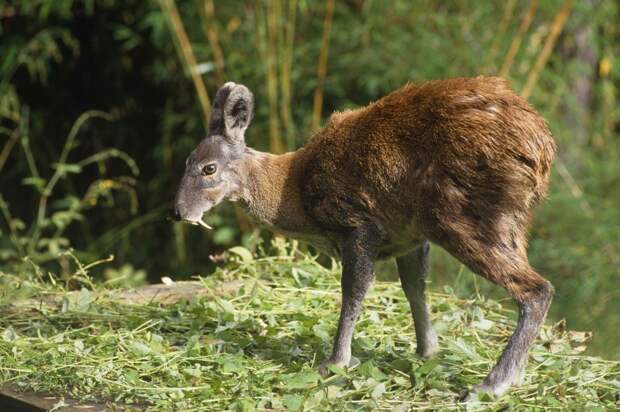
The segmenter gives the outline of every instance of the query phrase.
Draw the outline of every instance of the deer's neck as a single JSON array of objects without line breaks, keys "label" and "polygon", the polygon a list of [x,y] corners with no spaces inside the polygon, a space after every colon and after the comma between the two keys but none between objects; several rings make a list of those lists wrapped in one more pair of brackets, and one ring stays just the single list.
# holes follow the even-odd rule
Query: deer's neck
[{"label": "deer's neck", "polygon": [[246,155],[245,164],[246,166],[242,201],[250,215],[264,224],[284,232],[295,233],[311,233],[316,231],[304,210],[301,198],[300,187],[301,174],[303,169],[302,150],[277,155],[250,150]]}]

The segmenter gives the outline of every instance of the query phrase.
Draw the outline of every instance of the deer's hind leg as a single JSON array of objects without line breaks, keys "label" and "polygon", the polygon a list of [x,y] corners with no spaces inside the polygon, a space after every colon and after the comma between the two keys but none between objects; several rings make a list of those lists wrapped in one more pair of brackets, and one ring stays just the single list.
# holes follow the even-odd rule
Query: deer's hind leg
[{"label": "deer's hind leg", "polygon": [[538,335],[547,313],[554,294],[553,286],[535,271],[526,262],[505,272],[505,277],[496,282],[507,289],[513,298],[517,301],[518,309],[518,320],[516,328],[502,354],[494,367],[482,383],[474,387],[474,392],[481,391],[489,392],[497,396],[501,396],[513,385],[521,383],[527,361],[528,351],[534,340]]},{"label": "deer's hind leg", "polygon": [[429,271],[429,256],[430,244],[426,240],[410,254],[396,258],[396,260],[402,287],[409,302],[413,318],[417,345],[417,353],[424,358],[430,357],[436,354],[439,350],[436,334],[431,324],[430,320],[425,291],[426,287],[426,281]]},{"label": "deer's hind leg", "polygon": [[525,250],[526,243],[523,226],[517,218],[504,216],[496,220],[492,226],[481,222],[475,225],[464,219],[441,219],[434,228],[432,240],[440,245],[476,273],[505,288],[518,305],[518,322],[515,330],[499,359],[482,383],[473,388],[474,392],[485,391],[501,397],[512,385],[519,383],[526,365],[529,348],[538,334],[543,323],[555,291],[551,284],[534,270],[529,264]]}]

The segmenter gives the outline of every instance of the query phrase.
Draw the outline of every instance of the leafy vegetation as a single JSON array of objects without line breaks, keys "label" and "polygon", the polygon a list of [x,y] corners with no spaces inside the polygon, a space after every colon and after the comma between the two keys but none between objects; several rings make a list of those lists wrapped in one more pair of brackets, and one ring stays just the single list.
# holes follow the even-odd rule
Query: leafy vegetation
[{"label": "leafy vegetation", "polygon": [[[620,84],[620,5],[612,0],[572,1],[568,0],[485,2],[336,0],[216,1],[18,0],[0,3],[0,294],[4,303],[41,294],[68,299],[65,310],[53,304],[40,313],[29,307],[0,320],[4,329],[3,350],[2,381],[21,382],[31,388],[59,390],[69,386],[74,393],[160,405],[206,401],[206,394],[165,389],[177,383],[206,385],[213,399],[234,397],[242,410],[253,389],[272,392],[274,405],[292,406],[308,402],[347,406],[418,402],[420,407],[448,404],[451,396],[484,374],[510,327],[495,301],[480,298],[506,299],[505,292],[479,279],[438,248],[431,253],[434,318],[445,325],[442,360],[417,380],[413,389],[398,385],[424,366],[412,356],[408,319],[396,285],[380,282],[369,302],[355,349],[366,366],[329,381],[311,381],[312,389],[287,389],[280,376],[315,376],[309,372],[328,347],[325,330],[334,324],[336,300],[321,298],[335,292],[334,274],[315,265],[310,259],[266,258],[215,270],[223,251],[240,244],[253,253],[272,238],[231,205],[218,206],[206,219],[216,230],[211,234],[165,219],[186,157],[204,134],[213,93],[226,79],[244,83],[256,93],[257,111],[247,142],[258,149],[279,152],[300,147],[330,112],[363,105],[406,83],[453,76],[502,75],[546,117],[559,147],[548,201],[539,208],[532,226],[530,258],[534,266],[554,283],[557,292],[548,323],[557,325],[565,317],[568,329],[594,331],[588,353],[620,360],[620,290],[617,283],[620,265],[620,106],[617,101]],[[562,409],[591,402],[608,408],[618,381],[616,363],[570,354],[575,335],[548,328],[535,351],[528,384],[503,401],[529,409],[534,404]],[[246,288],[226,298],[231,314],[208,298],[170,306],[132,305],[96,295],[100,289],[134,286],[168,276],[176,280],[216,272],[202,281],[207,285],[234,276],[283,292],[275,298],[258,292],[264,301],[249,300]],[[220,352],[263,374],[256,378],[230,371],[218,390]],[[237,327],[218,331],[220,343],[188,343],[191,336],[205,336],[198,326],[216,329],[230,321]],[[465,356],[448,342],[460,342],[483,358],[457,365]],[[378,264],[378,279],[397,280],[392,261]],[[262,311],[274,314],[274,323],[259,327],[247,318]],[[283,342],[259,336],[261,328],[286,343],[299,343],[299,353],[286,355]],[[479,312],[494,325],[487,330],[469,327]],[[135,341],[151,349],[141,358],[122,342]],[[301,301],[299,313],[268,306]],[[403,358],[411,362],[402,375],[390,363]],[[196,378],[181,371],[193,367],[192,358],[200,359]],[[180,374],[173,378],[164,374],[162,365],[176,366]],[[83,371],[111,380],[75,379]],[[48,359],[59,367],[45,368],[47,381],[37,374]],[[69,354],[79,361],[73,366],[58,364]],[[106,265],[78,266],[76,262],[94,262],[109,261]],[[371,312],[379,315],[377,323],[368,321]],[[376,367],[386,378],[372,376]],[[72,301],[83,295],[85,306]],[[306,299],[299,289],[308,283]],[[558,341],[558,351],[545,354]]]},{"label": "leafy vegetation", "polygon": [[[496,401],[483,394],[468,403],[457,402],[463,391],[485,377],[514,327],[513,314],[497,302],[481,297],[465,300],[455,298],[452,293],[435,293],[430,296],[433,320],[439,332],[441,351],[438,358],[424,361],[415,356],[415,339],[408,304],[399,286],[393,282],[377,282],[368,297],[353,344],[353,352],[361,363],[350,370],[334,368],[335,375],[323,380],[316,371],[317,364],[328,355],[339,310],[339,265],[333,261],[331,270],[319,265],[315,259],[280,243],[280,256],[253,258],[251,252],[239,247],[230,250],[230,262],[210,276],[199,280],[205,289],[194,298],[166,306],[146,298],[137,303],[123,300],[105,285],[95,285],[82,266],[74,267],[74,276],[64,282],[50,274],[52,282],[5,275],[1,300],[0,379],[22,389],[53,392],[85,401],[107,400],[145,410],[358,410],[459,409],[478,410],[533,409],[566,410],[575,405],[588,410],[614,409],[620,405],[620,363],[582,355],[590,334],[567,331],[563,322],[545,328],[533,351],[523,385]],[[82,290],[68,293],[67,285],[72,282]]]}]

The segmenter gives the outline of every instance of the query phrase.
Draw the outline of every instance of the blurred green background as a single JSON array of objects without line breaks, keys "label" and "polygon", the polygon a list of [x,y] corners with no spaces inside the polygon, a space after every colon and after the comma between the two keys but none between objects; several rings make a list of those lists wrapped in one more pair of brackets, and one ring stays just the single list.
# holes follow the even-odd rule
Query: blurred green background
[{"label": "blurred green background", "polygon": [[[0,273],[70,273],[80,261],[85,264],[114,255],[114,261],[98,267],[98,278],[124,278],[127,285],[168,276],[179,278],[211,273],[222,251],[239,243],[253,250],[270,237],[230,204],[220,205],[206,220],[216,228],[212,233],[166,219],[186,157],[204,135],[210,101],[219,85],[228,80],[246,84],[256,94],[256,117],[246,136],[249,146],[279,152],[300,147],[332,111],[364,105],[407,83],[447,77],[499,74],[509,78],[515,90],[526,96],[547,120],[559,146],[549,198],[539,209],[532,229],[530,253],[532,264],[555,284],[557,292],[550,317],[554,321],[565,317],[569,328],[594,331],[591,352],[620,360],[620,288],[620,109],[618,98],[620,79],[620,4],[613,0],[486,1],[390,0],[158,1],[129,0],[1,0],[0,15]],[[451,289],[465,298],[480,293],[506,299],[506,293],[476,277],[436,247],[433,253],[432,288]],[[394,279],[394,266],[389,262],[378,265],[378,277]]]}]

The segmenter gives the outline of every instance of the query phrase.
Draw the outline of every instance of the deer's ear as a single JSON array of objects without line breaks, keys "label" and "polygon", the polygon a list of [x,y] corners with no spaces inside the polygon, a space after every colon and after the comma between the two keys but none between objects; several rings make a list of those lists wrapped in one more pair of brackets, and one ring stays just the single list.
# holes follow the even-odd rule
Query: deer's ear
[{"label": "deer's ear", "polygon": [[244,143],[244,134],[250,123],[253,117],[254,99],[252,92],[245,86],[231,82],[226,82],[218,91],[214,100],[211,121],[209,127],[209,134],[221,134],[232,143],[236,144],[240,144]]}]

